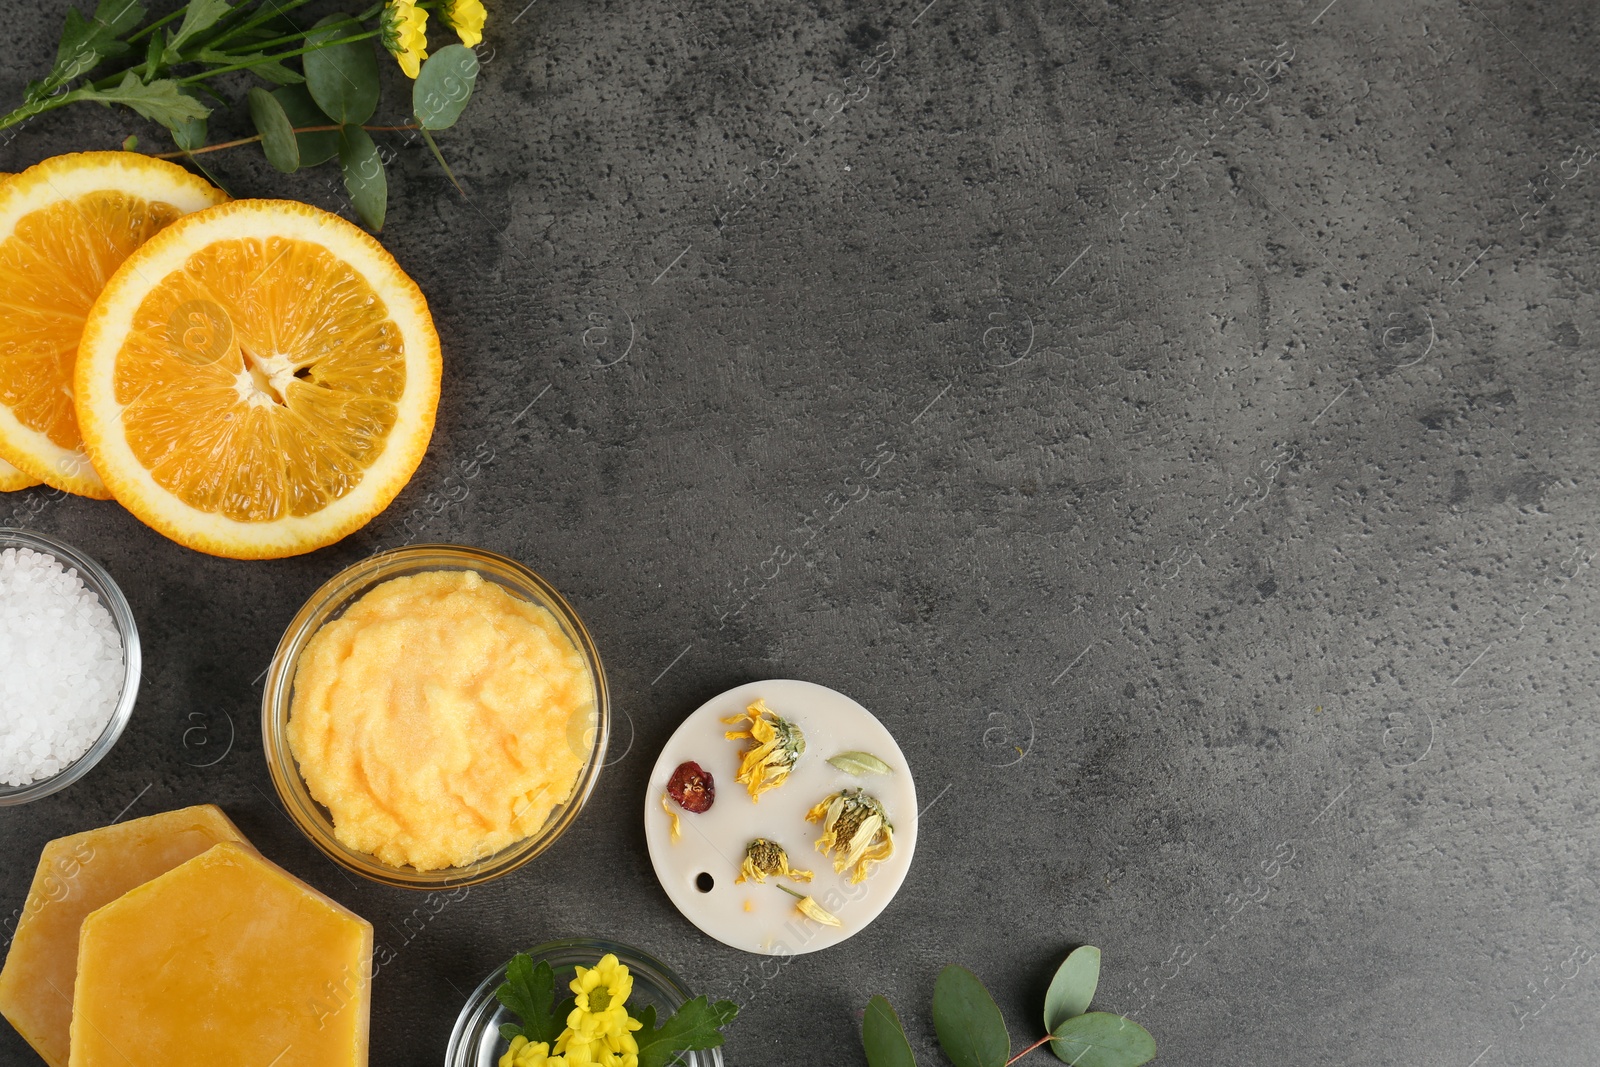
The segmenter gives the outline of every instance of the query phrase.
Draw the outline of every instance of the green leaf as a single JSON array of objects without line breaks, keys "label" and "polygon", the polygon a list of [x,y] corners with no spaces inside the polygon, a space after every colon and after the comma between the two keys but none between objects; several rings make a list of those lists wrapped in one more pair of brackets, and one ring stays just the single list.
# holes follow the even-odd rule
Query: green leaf
[{"label": "green leaf", "polygon": [[381,231],[386,212],[387,188],[383,164],[375,144],[369,134],[358,125],[345,125],[340,132],[339,158],[347,191],[358,214],[366,225],[375,232]]},{"label": "green leaf", "polygon": [[420,133],[431,152],[452,183],[462,195],[466,195],[445,159],[437,144],[428,130],[422,129]]},{"label": "green leaf", "polygon": [[294,85],[304,83],[304,77],[280,61],[260,52],[247,54],[229,53],[202,48],[195,56],[196,61],[215,66],[230,66],[243,62],[252,63],[248,71],[276,85]]},{"label": "green leaf", "polygon": [[425,130],[445,129],[454,125],[471,97],[479,67],[479,61],[474,51],[461,44],[451,44],[439,49],[422,64],[413,88],[413,109],[419,123]]},{"label": "green leaf", "polygon": [[1003,1067],[1010,1056],[1010,1041],[1001,1013],[983,984],[972,972],[955,965],[944,967],[936,982],[932,1007],[935,1029],[940,1045],[956,1067]]},{"label": "green leaf", "polygon": [[171,79],[162,79],[145,85],[133,71],[126,71],[119,86],[103,90],[87,88],[71,91],[64,99],[70,101],[90,100],[107,105],[120,104],[130,107],[146,118],[157,122],[171,129],[183,120],[203,120],[209,116],[209,109],[192,97],[182,92],[177,82]]},{"label": "green leaf", "polygon": [[892,774],[893,770],[888,764],[872,754],[862,751],[852,751],[839,754],[827,760],[829,764],[856,777],[861,777],[877,774]]},{"label": "green leaf", "polygon": [[[184,152],[192,152],[204,146],[207,140],[207,120],[190,118],[180,120],[169,126],[169,130],[177,147]],[[194,87],[181,87],[180,92],[199,101],[198,90]]]},{"label": "green leaf", "polygon": [[541,961],[536,965],[527,953],[519,953],[508,963],[506,979],[496,990],[496,1000],[520,1018],[522,1025],[502,1024],[501,1034],[507,1040],[519,1035],[526,1036],[530,1042],[555,1042],[565,1027],[565,1021],[572,1008],[571,999],[556,1005],[554,972],[547,961]]},{"label": "green leaf", "polygon": [[[308,90],[302,84],[273,90],[271,94],[285,113],[295,129],[335,125],[331,119],[317,107]],[[296,133],[301,168],[316,166],[339,155],[339,134],[336,129],[324,132]]]},{"label": "green leaf", "polygon": [[1156,1057],[1156,1045],[1150,1034],[1140,1025],[1122,1016],[1105,1012],[1093,1012],[1072,1017],[1052,1031],[1051,1051],[1060,1059],[1076,1067],[1137,1067]]},{"label": "green leaf", "polygon": [[145,9],[131,0],[101,0],[93,16],[87,19],[75,9],[68,8],[54,66],[46,77],[27,86],[26,98],[31,102],[44,99],[75,79],[91,71],[105,58],[123,55],[130,51],[130,46],[118,39],[143,20]]},{"label": "green leaf", "polygon": [[143,80],[148,82],[161,74],[165,66],[165,46],[159,34],[152,34],[147,45]]},{"label": "green leaf", "polygon": [[869,1067],[915,1067],[915,1059],[898,1016],[888,1001],[880,996],[873,996],[869,1001],[863,1020],[863,1042]]},{"label": "green leaf", "polygon": [[194,36],[212,27],[232,10],[228,0],[189,0],[185,9],[184,16],[177,30],[169,33],[167,41],[168,48],[174,52],[178,51]]},{"label": "green leaf", "polygon": [[133,0],[99,0],[94,14],[91,20],[95,27],[98,40],[111,41],[123,36],[136,27],[144,18],[146,11],[144,7]]},{"label": "green leaf", "polygon": [[1043,1014],[1047,1032],[1053,1033],[1060,1024],[1087,1011],[1097,987],[1101,964],[1101,952],[1097,947],[1085,945],[1073,950],[1059,968],[1052,980],[1046,995]]},{"label": "green leaf", "polygon": [[316,49],[304,54],[302,61],[309,92],[320,108],[337,123],[359,125],[368,121],[374,112],[379,98],[379,80],[377,60],[370,39],[321,47],[317,46],[362,32],[362,27],[350,15],[334,14],[321,19],[306,36],[307,46]]},{"label": "green leaf", "polygon": [[686,1003],[663,1022],[659,1029],[655,1027],[656,1012],[653,1006],[646,1006],[637,1017],[643,1026],[634,1035],[638,1045],[638,1067],[669,1067],[678,1052],[716,1048],[723,1044],[722,1028],[730,1024],[738,1014],[738,1006],[729,1000],[712,1003],[703,995]]},{"label": "green leaf", "polygon": [[96,29],[76,8],[68,8],[65,18],[54,68],[58,70],[66,66],[76,58],[94,52],[91,40]]},{"label": "green leaf", "polygon": [[299,146],[290,121],[278,101],[266,90],[256,87],[249,90],[248,97],[250,114],[256,129],[262,138],[261,142],[265,155],[272,166],[284,173],[292,173],[300,168]]}]

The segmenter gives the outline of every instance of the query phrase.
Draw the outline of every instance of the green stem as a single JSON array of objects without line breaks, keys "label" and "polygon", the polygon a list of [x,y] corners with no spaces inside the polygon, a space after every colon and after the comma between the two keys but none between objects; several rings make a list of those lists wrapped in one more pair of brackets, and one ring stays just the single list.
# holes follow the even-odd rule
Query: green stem
[{"label": "green stem", "polygon": [[[186,158],[195,155],[232,148],[261,141],[262,134],[206,146],[192,150],[153,154],[153,158],[165,159]],[[417,130],[422,128],[416,125],[383,126],[363,125],[362,128],[370,132],[388,132]],[[338,125],[320,125],[309,127],[293,128],[292,132],[296,134],[339,131],[343,128]]]},{"label": "green stem", "polygon": [[[251,42],[243,47],[256,51],[304,39],[307,34],[300,32],[264,41]],[[235,54],[246,54],[244,53],[231,53]]]},{"label": "green stem", "polygon": [[263,57],[245,62],[219,67],[178,80],[179,85],[189,85],[222,74],[248,69],[265,60],[283,60],[328,47],[365,40],[378,36],[378,30],[349,36],[304,47],[275,55]]},{"label": "green stem", "polygon": [[185,13],[186,7],[180,7],[179,9],[167,15],[138,31],[127,38],[127,43],[132,44],[147,36],[164,25],[177,19]]},{"label": "green stem", "polygon": [[263,14],[258,14],[235,27],[221,34],[209,43],[209,48],[218,49],[222,43],[269,21],[275,16],[284,14],[311,1],[309,0],[285,0],[285,2],[269,5],[271,10]]},{"label": "green stem", "polygon": [[0,131],[43,113],[55,109],[73,101],[68,98],[68,94],[63,93],[36,102],[25,104],[0,119]]},{"label": "green stem", "polygon": [[1044,1045],[1053,1039],[1052,1035],[1046,1035],[1046,1036],[1027,1048],[1023,1050],[1006,1062],[1005,1067],[1009,1067],[1028,1054]]}]

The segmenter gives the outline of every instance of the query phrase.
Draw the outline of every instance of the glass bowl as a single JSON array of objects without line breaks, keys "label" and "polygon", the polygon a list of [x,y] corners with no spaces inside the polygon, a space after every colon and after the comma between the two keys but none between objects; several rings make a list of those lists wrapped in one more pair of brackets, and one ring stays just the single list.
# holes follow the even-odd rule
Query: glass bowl
[{"label": "glass bowl", "polygon": [[[614,953],[629,969],[635,982],[627,1006],[634,1017],[645,1005],[656,1005],[658,1019],[682,1006],[694,996],[665,964],[636,948],[601,939],[575,938],[551,942],[527,950],[534,961],[547,960],[556,974],[558,996],[564,998],[576,965],[593,966],[605,953]],[[445,1067],[496,1067],[508,1044],[499,1035],[500,1023],[515,1022],[517,1018],[497,1001],[494,990],[505,980],[507,965],[501,965],[472,992],[458,1017],[446,1052]],[[723,1067],[721,1048],[681,1053],[676,1062],[684,1067]]]},{"label": "glass bowl", "polygon": [[56,793],[77,781],[98,764],[117,742],[131,718],[141,678],[141,650],[136,624],[130,607],[116,583],[102,566],[70,545],[50,536],[13,528],[0,528],[0,551],[10,548],[26,548],[51,555],[68,568],[77,572],[86,588],[94,593],[112,616],[120,635],[123,650],[124,676],[120,698],[107,725],[97,739],[82,756],[52,776],[21,786],[0,785],[0,806],[20,805]]},{"label": "glass bowl", "polygon": [[[428,890],[476,884],[498,878],[524,864],[549,847],[571,825],[594,790],[602,765],[610,728],[610,711],[606,680],[599,655],[587,630],[564,598],[536,573],[511,559],[484,550],[461,546],[435,544],[410,546],[374,555],[345,569],[318,589],[291,621],[271,661],[263,695],[262,722],[264,752],[272,780],[291,819],[319,849],[342,867],[372,880],[395,887]],[[386,864],[374,856],[346,846],[336,838],[330,813],[310,795],[289,745],[287,727],[298,660],[307,643],[322,625],[338,617],[355,601],[378,584],[405,575],[442,570],[472,570],[519,598],[548,609],[586,660],[594,685],[596,704],[586,730],[569,740],[585,750],[585,761],[572,794],[555,808],[539,832],[469,865],[426,871]]]}]

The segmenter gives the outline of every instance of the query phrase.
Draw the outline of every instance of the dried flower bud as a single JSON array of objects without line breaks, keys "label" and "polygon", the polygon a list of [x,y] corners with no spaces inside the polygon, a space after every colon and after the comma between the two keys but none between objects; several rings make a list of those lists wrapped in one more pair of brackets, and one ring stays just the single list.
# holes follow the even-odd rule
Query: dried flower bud
[{"label": "dried flower bud", "polygon": [[810,810],[806,817],[808,821],[823,823],[823,831],[817,842],[817,850],[825,854],[833,853],[834,868],[837,874],[854,867],[849,881],[855,885],[870,875],[872,866],[889,858],[893,852],[892,826],[880,801],[857,788],[830,795]]},{"label": "dried flower bud", "polygon": [[736,782],[746,785],[752,800],[758,800],[761,793],[782,784],[806,748],[803,734],[796,724],[777,715],[759,699],[748,707],[744,716],[736,715],[722,721],[732,725],[747,717],[749,722],[745,730],[725,732],[726,739],[749,738],[753,744],[743,753]]},{"label": "dried flower bud", "polygon": [[797,911],[804,917],[825,925],[836,927],[842,927],[842,921],[821,907],[812,896],[801,894],[784,886],[780,885],[777,887],[797,898]]},{"label": "dried flower bud", "polygon": [[781,877],[786,876],[802,882],[811,881],[813,872],[795,869],[791,867],[785,850],[779,845],[767,839],[756,839],[747,846],[745,857],[741,865],[741,872],[735,883],[753,881],[763,884],[767,876]]}]

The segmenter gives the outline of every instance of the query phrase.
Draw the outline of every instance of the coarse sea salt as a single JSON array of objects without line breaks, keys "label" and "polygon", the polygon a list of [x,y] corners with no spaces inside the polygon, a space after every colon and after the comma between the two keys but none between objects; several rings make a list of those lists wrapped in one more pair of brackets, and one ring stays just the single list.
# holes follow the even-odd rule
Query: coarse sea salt
[{"label": "coarse sea salt", "polygon": [[120,633],[111,614],[77,573],[51,555],[26,548],[7,548],[0,552],[0,782],[16,787],[53,776],[84,755],[105,730],[119,701],[124,680],[123,651]]}]

